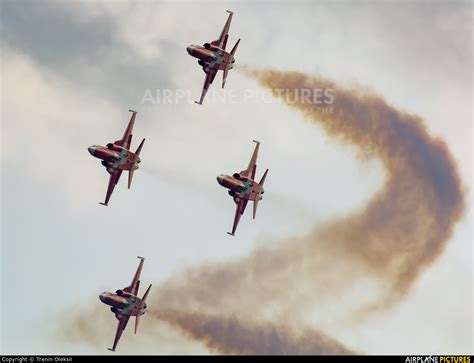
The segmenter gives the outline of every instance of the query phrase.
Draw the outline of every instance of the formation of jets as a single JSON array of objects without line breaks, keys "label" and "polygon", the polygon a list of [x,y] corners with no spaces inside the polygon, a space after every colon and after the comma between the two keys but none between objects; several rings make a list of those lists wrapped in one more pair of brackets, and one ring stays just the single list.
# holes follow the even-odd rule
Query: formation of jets
[{"label": "formation of jets", "polygon": [[[107,206],[115,187],[119,180],[123,171],[128,171],[128,188],[130,189],[134,172],[138,168],[141,161],[140,155],[145,139],[142,140],[135,152],[131,151],[132,134],[137,112],[129,109],[133,113],[121,139],[110,143],[105,146],[93,145],[88,148],[90,154],[99,159],[110,175],[105,200],[99,204]],[[244,212],[249,201],[253,201],[253,219],[255,219],[258,203],[262,200],[264,192],[263,186],[269,169],[264,172],[259,182],[255,182],[257,161],[260,143],[255,140],[255,148],[247,168],[230,176],[222,174],[217,177],[218,184],[226,188],[236,204],[235,214],[231,232],[226,233],[234,236],[241,217]],[[230,10],[229,15],[222,31],[218,39],[204,44],[203,46],[193,45],[187,47],[187,52],[193,57],[198,58],[198,63],[206,74],[200,100],[195,102],[202,105],[207,92],[219,70],[223,70],[222,88],[224,88],[228,72],[235,64],[235,54],[241,39],[238,39],[230,52],[226,51],[229,30],[233,14]],[[144,262],[144,257],[139,257],[140,262],[137,270],[130,285],[113,293],[105,292],[99,295],[100,301],[110,306],[118,321],[116,333],[111,351],[115,351],[120,338],[130,318],[135,316],[135,333],[137,332],[139,317],[145,313],[147,308],[146,300],[151,287],[149,286],[142,298],[137,297],[140,283],[140,277]]]}]

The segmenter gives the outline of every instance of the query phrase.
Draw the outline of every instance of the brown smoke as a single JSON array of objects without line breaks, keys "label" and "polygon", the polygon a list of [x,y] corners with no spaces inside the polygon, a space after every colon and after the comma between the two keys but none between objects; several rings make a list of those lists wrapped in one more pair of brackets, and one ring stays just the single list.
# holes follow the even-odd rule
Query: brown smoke
[{"label": "brown smoke", "polygon": [[[313,228],[306,236],[279,241],[259,247],[244,259],[208,264],[188,270],[164,283],[151,298],[152,316],[169,323],[190,337],[204,343],[213,351],[227,354],[327,354],[351,351],[323,334],[306,328],[313,323],[333,337],[356,320],[366,318],[376,311],[384,311],[402,298],[422,271],[441,254],[464,210],[464,196],[456,165],[445,144],[429,134],[420,118],[396,109],[379,96],[363,91],[344,89],[331,81],[299,73],[264,70],[247,70],[248,74],[285,104],[303,113],[307,121],[319,126],[331,137],[353,147],[360,154],[380,161],[384,169],[383,185],[362,208],[344,217]],[[320,106],[296,96],[304,89],[332,89],[334,98],[332,113],[322,112]]]},{"label": "brown smoke", "polygon": [[[155,303],[162,313],[158,314],[161,319],[170,320],[192,337],[206,342],[219,352],[241,352],[266,353],[263,336],[256,333],[252,345],[245,339],[251,329],[235,330],[232,339],[227,339],[225,328],[233,329],[234,325],[252,326],[257,319],[303,325],[310,311],[322,312],[315,320],[329,326],[342,326],[350,320],[390,306],[404,295],[418,276],[443,250],[464,210],[463,191],[455,163],[445,144],[429,134],[420,118],[394,108],[379,96],[363,91],[347,90],[328,80],[308,76],[302,73],[261,70],[251,70],[246,73],[255,79],[284,103],[303,113],[307,120],[322,127],[328,135],[356,148],[358,153],[379,159],[385,170],[385,182],[363,208],[345,217],[314,228],[306,237],[282,241],[258,248],[246,258],[236,261],[207,265],[187,271],[164,284]],[[322,112],[320,106],[300,98],[303,89],[332,89],[334,98],[332,113]],[[325,340],[315,337],[307,351],[325,354]],[[233,320],[233,325],[210,317],[215,310],[228,316],[239,316],[241,321]],[[297,352],[294,339],[287,337],[279,353]],[[337,318],[327,323],[322,316],[332,309],[337,309]],[[194,319],[180,319],[177,311],[184,313],[192,310]],[[206,331],[207,322],[218,325],[219,329]],[[166,309],[173,309],[173,318],[166,317]]]},{"label": "brown smoke", "polygon": [[331,81],[309,77],[297,72],[252,71],[248,73],[265,87],[274,91],[279,88],[288,90],[290,96],[301,89],[334,89],[333,114],[318,112],[319,105],[297,102],[289,106],[303,112],[307,119],[323,127],[328,134],[356,147],[366,154],[375,156],[382,161],[387,174],[385,185],[365,207],[362,211],[345,220],[337,221],[321,231],[325,239],[336,240],[342,249],[358,244],[355,254],[371,267],[392,271],[394,286],[401,292],[405,292],[420,272],[442,252],[464,210],[464,199],[457,167],[444,142],[430,136],[421,118],[395,109],[379,96],[342,89]]},{"label": "brown smoke", "polygon": [[348,350],[338,342],[318,332],[308,329],[298,334],[287,327],[271,324],[245,323],[233,316],[227,317],[211,316],[195,313],[188,313],[179,311],[162,311],[156,316],[169,323],[190,338],[202,341],[211,351],[222,354],[267,355],[282,355],[286,354],[293,355],[336,354],[353,354],[354,352]]}]

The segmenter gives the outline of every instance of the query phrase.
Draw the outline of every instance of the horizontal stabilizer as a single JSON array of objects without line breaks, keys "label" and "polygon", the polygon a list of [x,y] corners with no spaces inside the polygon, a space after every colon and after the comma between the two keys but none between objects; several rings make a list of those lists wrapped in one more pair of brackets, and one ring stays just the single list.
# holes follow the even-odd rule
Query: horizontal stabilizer
[{"label": "horizontal stabilizer", "polygon": [[128,189],[130,189],[134,173],[134,170],[130,170],[129,172],[128,181]]},{"label": "horizontal stabilizer", "polygon": [[254,200],[253,205],[253,219],[255,219],[258,206],[259,200]]},{"label": "horizontal stabilizer", "polygon": [[136,335],[138,327],[139,323],[139,316],[136,316],[135,319],[135,327],[134,332]]},{"label": "horizontal stabilizer", "polygon": [[226,79],[228,75],[228,68],[225,68],[223,71],[222,87],[223,88],[225,87]]}]

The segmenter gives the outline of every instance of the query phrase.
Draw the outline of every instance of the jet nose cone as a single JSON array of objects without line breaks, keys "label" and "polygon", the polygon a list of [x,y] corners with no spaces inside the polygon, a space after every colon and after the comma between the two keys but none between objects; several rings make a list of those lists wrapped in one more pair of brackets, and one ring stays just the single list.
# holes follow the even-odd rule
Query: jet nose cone
[{"label": "jet nose cone", "polygon": [[216,178],[218,182],[218,183],[222,185],[224,180],[224,176],[222,174],[218,176],[216,177],[218,178]]},{"label": "jet nose cone", "polygon": [[186,49],[188,53],[188,54],[192,55],[193,49],[193,47],[192,46],[188,46]]},{"label": "jet nose cone", "polygon": [[104,292],[105,293],[101,293],[99,296],[99,299],[103,302],[105,302],[105,300],[107,296],[108,295]]},{"label": "jet nose cone", "polygon": [[95,146],[91,146],[87,148],[89,149],[88,150],[91,155],[94,155],[96,148]]}]

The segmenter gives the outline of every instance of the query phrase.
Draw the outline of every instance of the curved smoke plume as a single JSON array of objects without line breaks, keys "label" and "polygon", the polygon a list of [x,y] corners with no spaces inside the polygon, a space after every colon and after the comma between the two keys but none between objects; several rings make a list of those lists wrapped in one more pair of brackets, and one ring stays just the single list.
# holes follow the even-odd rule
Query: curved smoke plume
[{"label": "curved smoke plume", "polygon": [[[264,70],[251,70],[246,73],[271,92],[285,104],[303,113],[307,120],[322,127],[328,135],[354,147],[366,155],[379,158],[385,170],[385,182],[363,208],[344,218],[332,221],[322,226],[317,226],[303,238],[287,240],[257,249],[244,259],[226,263],[216,263],[189,270],[163,285],[155,305],[163,310],[156,315],[161,319],[170,321],[193,338],[207,342],[212,341],[212,347],[220,352],[247,353],[267,353],[264,335],[257,335],[251,347],[243,337],[247,336],[256,319],[289,322],[294,326],[304,324],[307,314],[315,310],[324,314],[341,300],[346,302],[340,309],[338,318],[324,324],[337,324],[350,317],[386,307],[400,299],[406,293],[417,277],[443,250],[464,210],[463,192],[455,163],[445,144],[429,134],[420,118],[395,109],[379,96],[362,91],[347,90],[328,80],[309,76],[301,73]],[[332,112],[321,112],[320,105],[301,97],[303,90],[332,90]],[[246,325],[247,329],[239,330],[212,317],[212,311],[239,316],[241,321],[233,320],[235,324]],[[317,353],[338,352],[316,336],[307,352]],[[288,338],[277,353],[297,352],[294,339]],[[194,319],[178,319],[180,310],[185,315],[192,310]],[[235,332],[232,339],[225,339],[225,327]],[[165,315],[168,308],[173,310],[173,319]],[[367,292],[365,296],[357,296],[363,286]],[[205,328],[220,323],[217,330]],[[324,323],[324,318],[315,317],[315,321]]]}]

